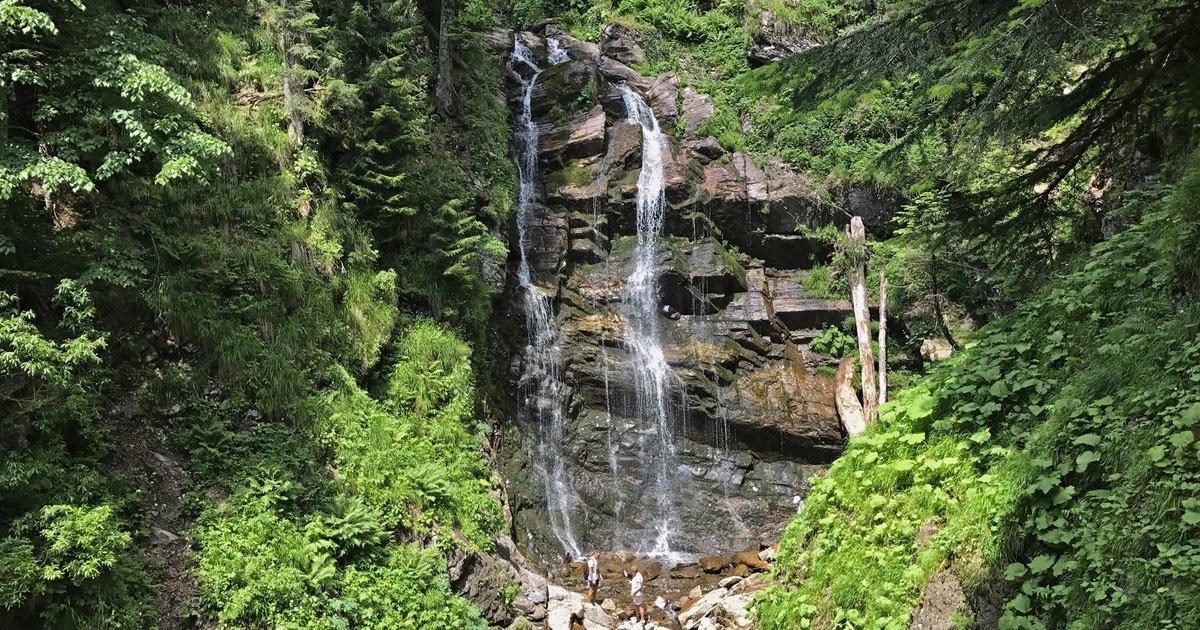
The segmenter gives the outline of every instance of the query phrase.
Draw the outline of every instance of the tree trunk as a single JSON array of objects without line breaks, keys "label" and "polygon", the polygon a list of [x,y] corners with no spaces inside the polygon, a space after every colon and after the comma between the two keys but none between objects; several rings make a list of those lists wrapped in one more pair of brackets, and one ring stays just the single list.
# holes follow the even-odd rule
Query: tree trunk
[{"label": "tree trunk", "polygon": [[856,216],[850,221],[849,236],[853,244],[853,253],[859,259],[850,261],[850,281],[861,368],[864,418],[868,423],[874,421],[878,399],[878,393],[874,360],[871,342],[869,305],[867,299],[865,280],[866,251],[865,238],[865,229],[861,217]]},{"label": "tree trunk", "polygon": [[937,256],[931,256],[930,261],[930,266],[935,314],[938,328],[954,350],[958,350],[959,346],[948,327],[942,307],[941,294],[938,272]]},{"label": "tree trunk", "polygon": [[847,433],[851,438],[860,434],[866,429],[866,422],[862,405],[852,383],[853,358],[847,357],[841,360],[836,376],[835,397],[836,408],[841,422]]},{"label": "tree trunk", "polygon": [[881,405],[887,402],[887,353],[886,338],[887,316],[887,281],[886,276],[882,270],[879,277],[879,320],[878,343],[879,348],[878,369],[878,403]]},{"label": "tree trunk", "polygon": [[295,36],[285,30],[280,39],[280,44],[284,70],[283,77],[283,105],[289,119],[287,131],[293,149],[297,149],[303,144],[304,136],[303,122],[300,104],[303,99],[303,80],[298,69],[298,62],[292,49],[295,44]]},{"label": "tree trunk", "polygon": [[452,66],[449,36],[449,25],[453,12],[451,5],[452,0],[442,0],[440,10],[438,37],[437,70],[435,89],[436,99],[443,114],[451,115],[453,106],[453,90],[451,70]]}]

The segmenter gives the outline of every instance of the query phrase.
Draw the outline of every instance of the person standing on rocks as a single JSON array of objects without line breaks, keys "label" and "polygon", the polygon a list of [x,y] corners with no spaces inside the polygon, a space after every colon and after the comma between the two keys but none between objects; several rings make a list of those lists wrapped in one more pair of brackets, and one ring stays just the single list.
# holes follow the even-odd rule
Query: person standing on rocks
[{"label": "person standing on rocks", "polygon": [[644,578],[637,565],[632,565],[629,571],[632,577],[630,579],[630,594],[632,598],[635,610],[635,613],[639,623],[644,624],[645,620],[644,595],[643,588]]},{"label": "person standing on rocks", "polygon": [[585,573],[587,585],[587,600],[589,604],[594,604],[598,587],[602,577],[599,569],[598,562],[600,555],[600,551],[596,550],[586,559],[586,568]]}]

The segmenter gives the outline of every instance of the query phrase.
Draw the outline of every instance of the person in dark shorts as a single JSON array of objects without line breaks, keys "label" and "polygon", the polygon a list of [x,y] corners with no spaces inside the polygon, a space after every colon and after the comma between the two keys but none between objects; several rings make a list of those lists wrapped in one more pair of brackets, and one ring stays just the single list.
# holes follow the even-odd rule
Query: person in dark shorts
[{"label": "person in dark shorts", "polygon": [[587,600],[589,604],[594,604],[596,594],[599,584],[602,579],[598,564],[598,560],[600,556],[600,551],[595,549],[586,561],[586,569],[585,574],[587,585]]}]

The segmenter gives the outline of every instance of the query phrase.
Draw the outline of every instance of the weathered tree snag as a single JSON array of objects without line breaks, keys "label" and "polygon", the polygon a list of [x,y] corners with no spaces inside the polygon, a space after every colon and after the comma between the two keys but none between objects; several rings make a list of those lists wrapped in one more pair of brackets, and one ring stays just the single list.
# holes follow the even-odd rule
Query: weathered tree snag
[{"label": "weathered tree snag", "polygon": [[842,358],[836,376],[835,403],[839,418],[848,435],[854,437],[865,431],[866,425],[863,408],[852,382],[852,374],[854,359],[850,357]]},{"label": "weathered tree snag", "polygon": [[881,405],[887,402],[887,367],[886,362],[887,358],[886,339],[887,314],[886,310],[887,300],[887,278],[883,271],[880,271],[879,282],[879,320],[878,343],[879,348],[878,369],[878,386],[879,390],[878,403]]},{"label": "weathered tree snag", "polygon": [[865,275],[866,256],[865,229],[861,217],[854,216],[848,230],[850,241],[849,279],[851,284],[852,306],[854,311],[861,369],[864,419],[868,422],[874,421],[878,399],[878,393],[871,339],[869,307],[866,294]]},{"label": "weathered tree snag", "polygon": [[449,34],[449,23],[453,16],[452,0],[442,0],[440,10],[437,44],[438,51],[437,58],[437,70],[435,89],[435,94],[440,110],[446,114],[451,114],[454,102],[451,69],[451,56]]}]

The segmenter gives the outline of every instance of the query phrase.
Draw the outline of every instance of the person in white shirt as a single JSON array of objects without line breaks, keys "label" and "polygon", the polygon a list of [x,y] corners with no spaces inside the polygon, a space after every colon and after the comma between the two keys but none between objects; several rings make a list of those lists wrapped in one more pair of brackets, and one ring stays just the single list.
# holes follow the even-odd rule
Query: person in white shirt
[{"label": "person in white shirt", "polygon": [[635,565],[630,568],[631,579],[630,586],[630,594],[632,598],[637,618],[639,622],[644,624],[645,620],[644,598],[643,587],[644,579],[638,567]]},{"label": "person in white shirt", "polygon": [[598,561],[600,554],[600,550],[596,550],[586,559],[587,600],[589,604],[594,604],[596,593],[600,582],[602,578],[598,565]]}]

